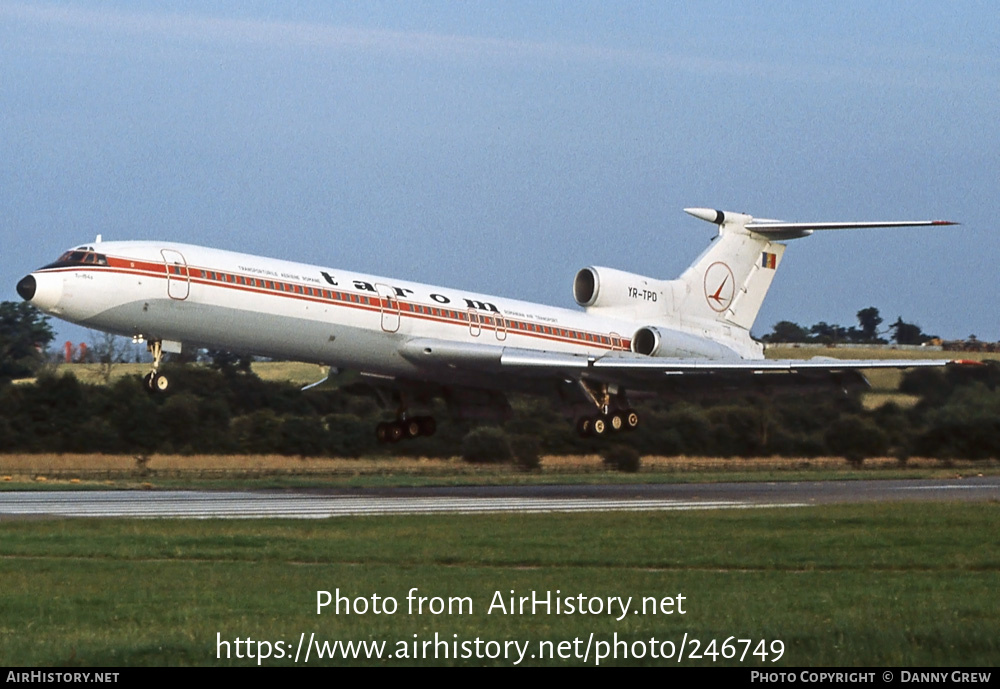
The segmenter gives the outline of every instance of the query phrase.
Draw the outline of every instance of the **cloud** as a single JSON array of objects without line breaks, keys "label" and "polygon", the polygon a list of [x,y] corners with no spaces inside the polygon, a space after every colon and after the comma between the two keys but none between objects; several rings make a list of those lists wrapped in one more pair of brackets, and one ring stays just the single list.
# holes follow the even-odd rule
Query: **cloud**
[{"label": "cloud", "polygon": [[0,17],[42,28],[55,27],[119,37],[125,36],[187,41],[210,45],[264,46],[283,50],[361,51],[442,59],[480,59],[535,63],[541,61],[602,64],[673,71],[742,75],[769,70],[770,66],[743,61],[684,56],[648,51],[611,48],[593,45],[505,39],[424,32],[365,28],[310,22],[247,18],[223,18],[197,14],[138,12],[74,7],[9,4],[0,6]]},{"label": "cloud", "polygon": [[320,22],[221,17],[195,13],[168,13],[14,3],[0,5],[0,18],[18,21],[37,28],[57,27],[118,38],[125,37],[190,42],[206,47],[252,47],[317,54],[357,52],[443,60],[478,60],[527,65],[543,63],[595,65],[712,77],[732,77],[791,83],[845,84],[925,90],[967,90],[991,85],[994,77],[989,68],[984,72],[964,57],[929,55],[909,45],[904,54],[890,45],[867,46],[862,52],[857,45],[799,43],[781,38],[780,33],[734,46],[720,57],[665,51],[617,48],[591,44],[522,40],[338,25]]}]

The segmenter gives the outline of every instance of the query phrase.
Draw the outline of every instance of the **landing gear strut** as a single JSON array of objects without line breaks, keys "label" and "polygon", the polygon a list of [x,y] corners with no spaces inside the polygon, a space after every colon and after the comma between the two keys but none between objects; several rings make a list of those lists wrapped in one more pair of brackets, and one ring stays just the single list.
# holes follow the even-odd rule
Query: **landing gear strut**
[{"label": "landing gear strut", "polygon": [[153,356],[153,370],[144,376],[144,383],[147,389],[151,393],[165,393],[169,387],[169,381],[166,376],[158,372],[158,369],[162,360],[162,340],[149,340],[147,344],[147,349]]},{"label": "landing gear strut", "polygon": [[634,430],[639,424],[639,417],[637,412],[629,406],[623,391],[612,390],[607,384],[596,384],[580,381],[580,386],[586,395],[593,403],[597,409],[597,413],[579,417],[576,422],[576,428],[579,435],[583,437],[602,437],[611,433]]}]

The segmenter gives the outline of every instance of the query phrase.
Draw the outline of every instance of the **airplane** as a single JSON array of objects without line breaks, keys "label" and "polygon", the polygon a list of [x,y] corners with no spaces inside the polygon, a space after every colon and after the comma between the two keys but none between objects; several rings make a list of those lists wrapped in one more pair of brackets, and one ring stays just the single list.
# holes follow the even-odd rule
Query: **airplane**
[{"label": "airplane", "polygon": [[166,241],[101,241],[77,246],[17,282],[18,295],[47,314],[94,329],[146,341],[154,362],[144,381],[151,393],[164,393],[171,385],[160,369],[163,353],[201,347],[329,365],[331,374],[353,369],[375,390],[384,406],[396,406],[396,420],[376,425],[377,440],[391,442],[434,434],[436,419],[412,411],[438,395],[460,416],[502,418],[509,413],[508,392],[548,393],[559,398],[581,435],[599,437],[636,428],[640,419],[631,399],[651,395],[725,394],[868,386],[860,370],[947,365],[943,360],[768,360],[750,332],[789,241],[821,230],[955,225],[943,220],[872,222],[784,222],[705,208],[687,208],[688,215],[717,225],[718,233],[702,254],[675,280],[662,280],[593,265],[577,271],[571,289],[582,312],[382,277]]}]

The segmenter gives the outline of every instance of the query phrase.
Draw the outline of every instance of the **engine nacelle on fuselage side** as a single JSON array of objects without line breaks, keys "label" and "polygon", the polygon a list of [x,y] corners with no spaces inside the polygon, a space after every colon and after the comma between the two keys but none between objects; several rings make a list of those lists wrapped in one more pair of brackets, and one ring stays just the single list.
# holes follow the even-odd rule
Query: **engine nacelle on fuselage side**
[{"label": "engine nacelle on fuselage side", "polygon": [[737,350],[707,338],[680,331],[652,326],[644,326],[635,332],[631,341],[631,350],[636,353],[653,357],[676,358],[730,359],[737,356]]}]

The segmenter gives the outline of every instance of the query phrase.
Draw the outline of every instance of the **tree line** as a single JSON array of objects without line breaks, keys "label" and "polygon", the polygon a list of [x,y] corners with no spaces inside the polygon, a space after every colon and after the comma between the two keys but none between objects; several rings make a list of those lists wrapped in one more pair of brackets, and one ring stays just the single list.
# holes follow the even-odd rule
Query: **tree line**
[{"label": "tree line", "polygon": [[879,327],[884,321],[876,307],[868,307],[857,312],[858,326],[847,327],[822,321],[807,328],[791,321],[779,321],[772,330],[761,338],[765,342],[781,343],[858,344],[882,345],[891,342],[902,345],[921,345],[937,337],[925,334],[918,325],[906,322],[900,317],[885,329],[880,331]]},{"label": "tree line", "polygon": [[[36,371],[44,357],[30,338],[52,336],[47,324],[19,306],[17,313],[30,325],[23,337],[12,339],[0,330],[0,452],[231,453],[353,457],[376,454],[423,456],[463,456],[470,461],[517,461],[529,467],[543,454],[604,453],[608,441],[578,437],[558,406],[541,397],[513,397],[513,416],[498,428],[450,418],[443,406],[429,411],[442,420],[435,436],[396,445],[377,445],[372,428],[388,416],[364,388],[348,385],[342,388],[301,390],[293,384],[259,380],[244,360],[217,352],[212,364],[167,364],[174,392],[164,396],[150,396],[137,375],[103,385],[83,384],[70,373],[41,372],[32,384],[14,384],[9,380],[25,370]],[[889,403],[868,411],[858,396],[835,392],[795,397],[732,396],[727,398],[673,402],[657,399],[644,404],[640,430],[615,436],[613,445],[642,455],[844,457],[856,462],[874,456],[986,459],[1000,457],[1000,367],[990,364],[984,366],[913,370],[904,376],[900,391],[914,395],[918,401],[908,409]],[[9,312],[0,308],[0,326]]]},{"label": "tree line", "polygon": [[[607,441],[578,437],[557,406],[542,398],[513,398],[513,416],[500,427],[479,427],[469,422],[449,419],[444,408],[432,410],[443,422],[434,436],[396,445],[377,445],[372,428],[386,415],[371,396],[353,388],[300,390],[292,384],[261,380],[250,371],[175,364],[169,372],[175,392],[164,396],[150,396],[138,376],[122,378],[109,385],[82,384],[71,374],[41,374],[33,384],[0,383],[0,452],[233,453],[355,457],[374,454],[422,456],[464,456],[471,461],[521,461],[528,465],[540,454],[602,453]],[[619,434],[613,441],[643,455],[845,457],[853,461],[878,456],[986,459],[1000,457],[1000,367],[990,365],[955,369],[917,369],[904,376],[901,391],[917,396],[919,401],[909,409],[890,403],[867,411],[858,397],[835,393],[797,397],[734,397],[729,399],[677,402],[654,401],[643,407],[643,424],[637,432]]]}]

